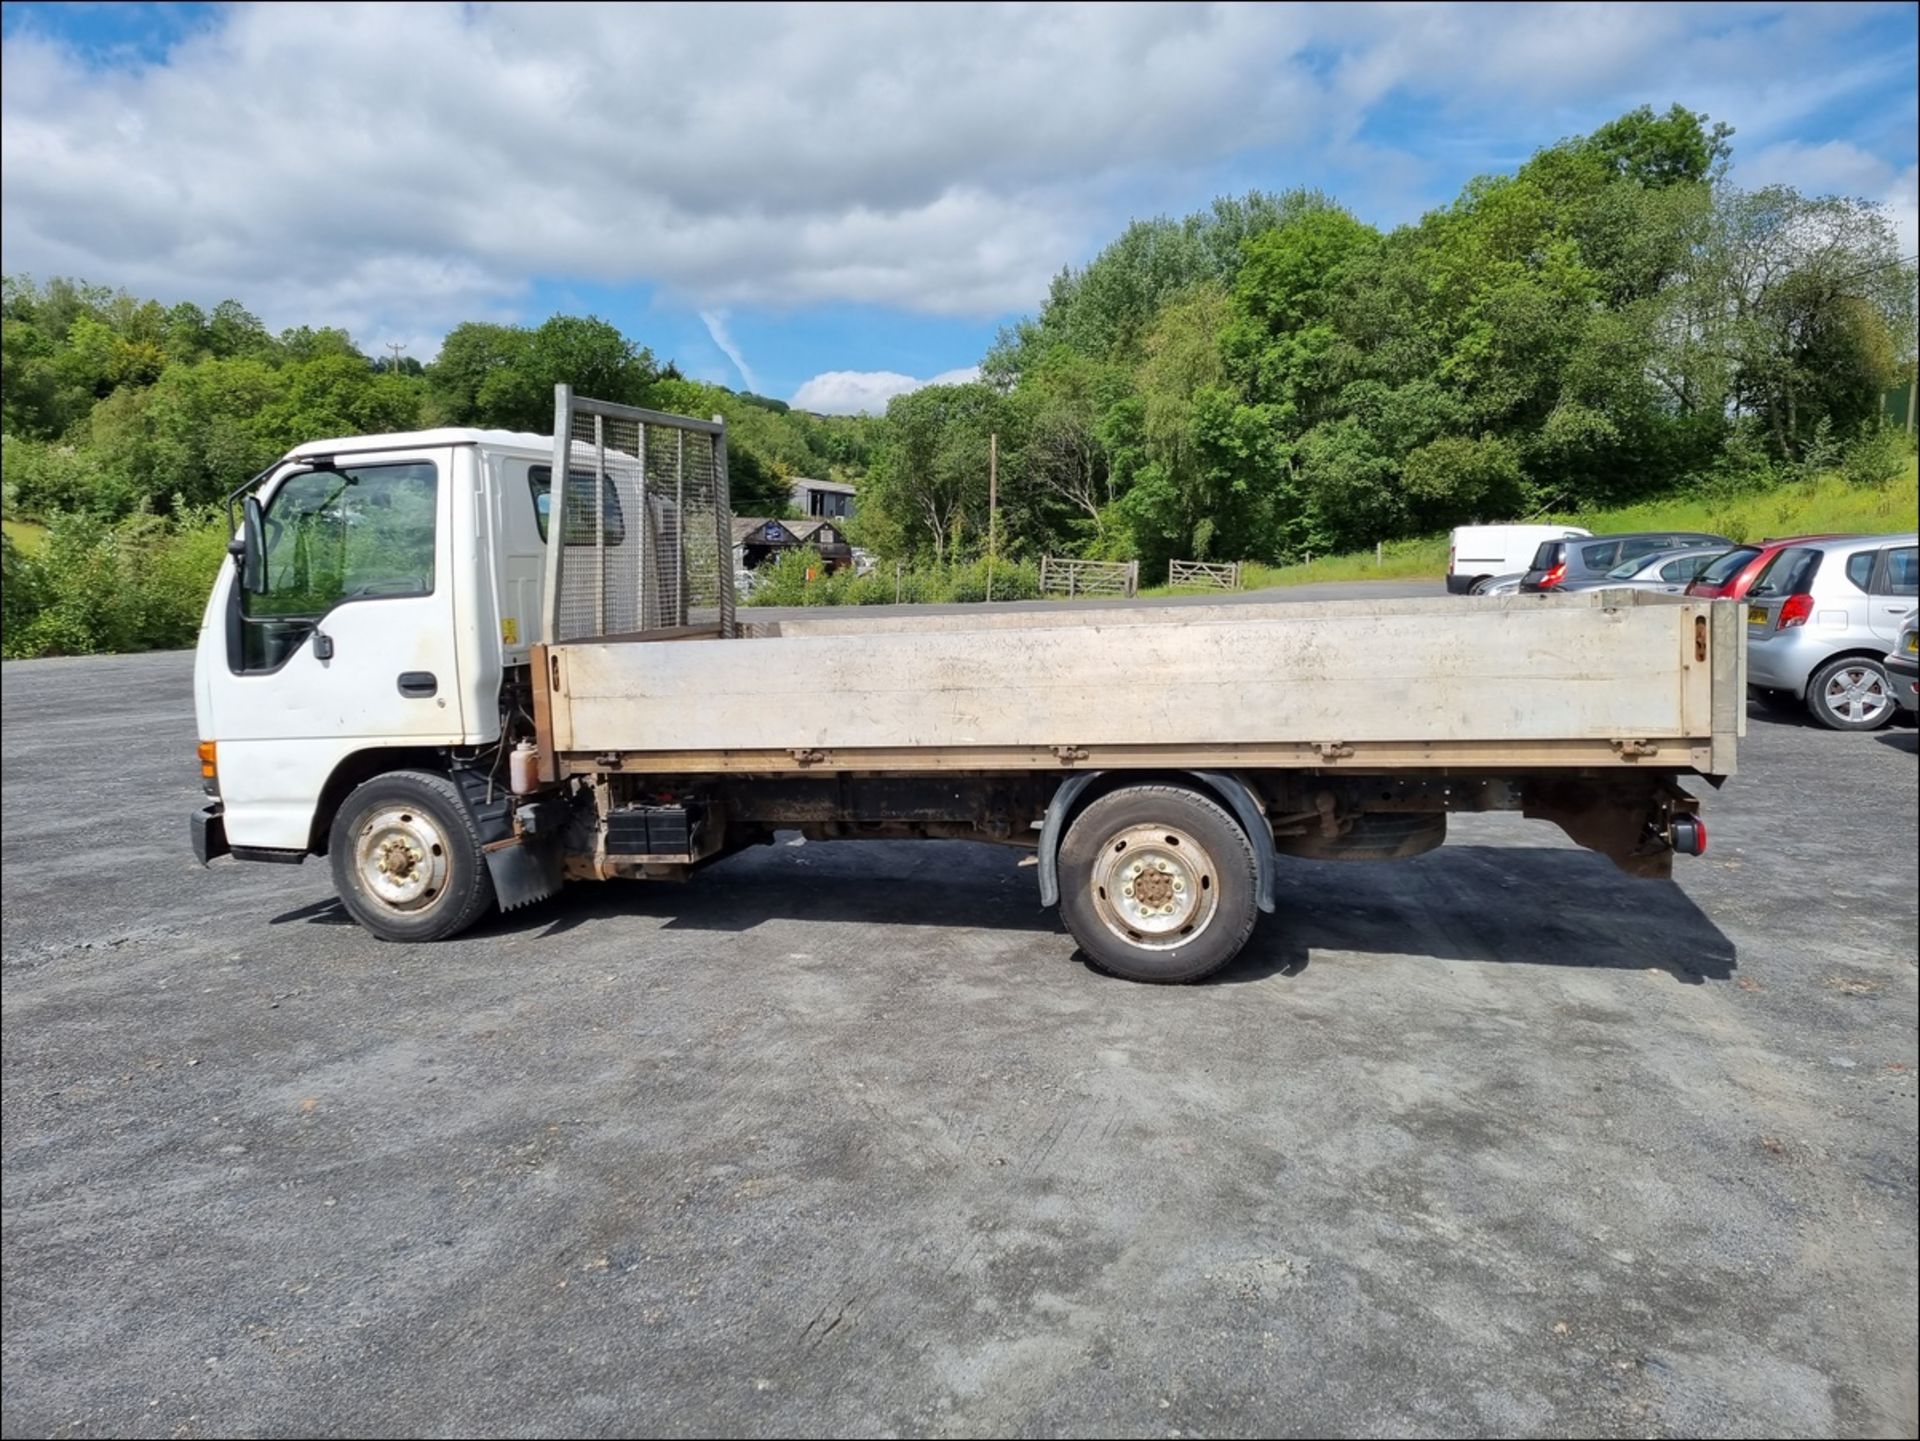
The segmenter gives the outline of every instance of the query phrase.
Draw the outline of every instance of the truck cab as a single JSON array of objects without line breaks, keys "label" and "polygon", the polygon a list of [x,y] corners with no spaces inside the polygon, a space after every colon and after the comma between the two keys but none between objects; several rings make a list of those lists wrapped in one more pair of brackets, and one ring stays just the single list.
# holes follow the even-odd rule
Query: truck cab
[{"label": "truck cab", "polygon": [[336,797],[405,754],[444,754],[498,745],[508,678],[525,667],[538,628],[553,450],[546,437],[500,431],[442,429],[303,444],[272,468],[249,499],[257,548],[252,576],[243,565],[223,566],[208,599],[195,656],[195,706],[208,788],[217,788],[219,812],[201,827],[211,851],[223,844],[242,859],[295,861],[327,849],[316,798]]}]

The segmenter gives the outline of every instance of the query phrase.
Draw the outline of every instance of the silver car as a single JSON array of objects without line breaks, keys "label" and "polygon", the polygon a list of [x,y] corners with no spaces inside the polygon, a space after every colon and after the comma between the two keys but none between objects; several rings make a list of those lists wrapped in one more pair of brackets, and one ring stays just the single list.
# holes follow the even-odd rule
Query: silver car
[{"label": "silver car", "polygon": [[1621,563],[1598,578],[1566,583],[1560,588],[1565,591],[1607,589],[1624,587],[1679,595],[1710,563],[1731,549],[1727,542],[1638,555]]},{"label": "silver car", "polygon": [[1894,649],[1885,656],[1883,661],[1893,685],[1896,702],[1901,710],[1912,713],[1920,709],[1920,629],[1915,616],[1910,614],[1903,625]]},{"label": "silver car", "polygon": [[1914,533],[1820,541],[1787,547],[1774,556],[1745,597],[1750,687],[1767,699],[1800,701],[1819,723],[1837,730],[1871,731],[1885,724],[1896,712],[1898,702],[1883,659],[1898,641],[1903,623],[1914,613],[1920,584],[1920,555]]}]

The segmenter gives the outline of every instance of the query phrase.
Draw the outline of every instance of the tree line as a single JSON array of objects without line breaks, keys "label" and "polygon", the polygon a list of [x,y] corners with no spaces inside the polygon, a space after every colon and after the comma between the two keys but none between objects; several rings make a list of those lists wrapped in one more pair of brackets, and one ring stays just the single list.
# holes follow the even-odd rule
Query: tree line
[{"label": "tree line", "polygon": [[1305,189],[1219,200],[1199,215],[1135,223],[1085,267],[1061,272],[1037,315],[1000,335],[976,384],[917,390],[890,403],[863,489],[860,537],[880,550],[946,561],[986,545],[988,436],[999,437],[999,554],[1072,553],[1139,559],[1151,574],[1172,558],[1285,561],[1478,521],[1628,502],[1703,481],[1739,485],[1838,450],[1878,425],[1883,392],[1912,375],[1915,270],[1881,209],[1862,201],[1729,184],[1730,129],[1677,105],[1662,114],[1645,107],[1537,153],[1513,174],[1474,179],[1450,205],[1387,232],[1362,222],[1325,195]]},{"label": "tree line", "polygon": [[734,494],[743,513],[784,514],[790,476],[858,472],[866,460],[871,422],[796,413],[782,402],[693,381],[600,318],[557,315],[534,328],[472,321],[453,328],[433,361],[366,355],[342,329],[299,326],[273,334],[237,300],[222,301],[210,313],[189,302],[172,306],[58,278],[41,285],[28,277],[6,277],[0,305],[0,401],[4,407],[4,480],[8,512],[38,517],[77,512],[111,519],[143,512],[163,515],[215,501],[295,444],[322,437],[466,425],[544,432],[551,430],[554,383],[563,381],[599,398],[704,416],[721,413],[729,420]]}]

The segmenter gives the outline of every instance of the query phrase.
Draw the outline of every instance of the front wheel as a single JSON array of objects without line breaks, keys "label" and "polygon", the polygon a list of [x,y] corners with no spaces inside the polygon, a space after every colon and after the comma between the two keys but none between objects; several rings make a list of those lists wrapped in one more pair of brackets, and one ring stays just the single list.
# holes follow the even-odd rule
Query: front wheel
[{"label": "front wheel", "polygon": [[1806,704],[1815,721],[1834,730],[1865,732],[1878,729],[1890,720],[1897,706],[1889,679],[1880,661],[1851,656],[1834,661],[1815,672],[1808,682]]},{"label": "front wheel", "polygon": [[1195,791],[1168,785],[1138,785],[1115,790],[1091,803],[1070,826],[1060,851],[1062,916],[1071,934],[1096,965],[1120,977],[1142,982],[1170,984],[1200,980],[1236,957],[1256,921],[1257,866],[1252,843],[1224,808]]},{"label": "front wheel", "polygon": [[336,890],[345,907],[362,926],[383,940],[422,942],[446,939],[466,929],[492,906],[495,897],[478,830],[448,777],[407,769],[381,775],[361,785],[345,800],[330,829],[329,854]]}]

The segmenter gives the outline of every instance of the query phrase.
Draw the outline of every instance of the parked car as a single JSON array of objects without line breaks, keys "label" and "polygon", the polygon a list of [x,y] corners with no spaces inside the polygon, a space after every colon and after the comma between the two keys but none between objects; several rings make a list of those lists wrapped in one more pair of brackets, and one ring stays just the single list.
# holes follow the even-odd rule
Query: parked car
[{"label": "parked car", "polygon": [[1769,562],[1746,596],[1750,689],[1774,700],[1799,700],[1819,723],[1837,730],[1871,731],[1887,723],[1897,708],[1896,690],[1883,659],[1915,612],[1920,585],[1920,553],[1914,533],[1810,542],[1784,547]]},{"label": "parked car", "polygon": [[1517,593],[1526,572],[1516,572],[1504,575],[1487,577],[1475,582],[1469,593],[1475,595],[1496,595]]},{"label": "parked car", "polygon": [[1727,552],[1723,544],[1672,551],[1660,551],[1628,559],[1598,579],[1564,584],[1559,588],[1567,591],[1626,587],[1679,595],[1709,565]]},{"label": "parked car", "polygon": [[1766,565],[1781,549],[1806,542],[1848,538],[1837,534],[1817,534],[1765,540],[1731,549],[1706,569],[1686,590],[1688,597],[1707,599],[1742,599]]},{"label": "parked car", "polygon": [[1590,537],[1580,540],[1562,539],[1541,542],[1519,587],[1522,592],[1550,591],[1602,578],[1624,562],[1664,551],[1715,545],[1724,548],[1732,544],[1725,537],[1705,533],[1683,532],[1642,532]]},{"label": "parked car", "polygon": [[1901,629],[1895,648],[1882,659],[1892,684],[1895,700],[1900,709],[1912,713],[1920,709],[1920,628],[1915,615],[1910,613]]},{"label": "parked car", "polygon": [[1523,573],[1542,541],[1586,537],[1591,532],[1576,526],[1533,524],[1461,526],[1451,531],[1446,589],[1452,594],[1481,593],[1479,583],[1511,574]]}]

